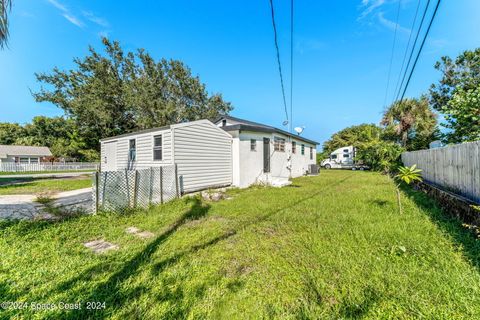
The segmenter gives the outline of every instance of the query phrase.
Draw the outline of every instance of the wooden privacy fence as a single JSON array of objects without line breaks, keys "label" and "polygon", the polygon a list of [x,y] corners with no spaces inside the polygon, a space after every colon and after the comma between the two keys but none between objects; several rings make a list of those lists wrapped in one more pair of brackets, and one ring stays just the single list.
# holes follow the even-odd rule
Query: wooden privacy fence
[{"label": "wooden privacy fence", "polygon": [[476,202],[480,203],[480,141],[476,141],[439,148],[402,153],[402,160],[405,166],[409,166],[416,164],[422,171],[422,176],[425,181],[446,190],[457,194]]},{"label": "wooden privacy fence", "polygon": [[118,212],[130,208],[146,208],[151,205],[163,203],[179,197],[181,193],[179,183],[177,165],[168,165],[165,166],[139,170],[128,170],[97,172],[93,177],[93,212],[102,211],[114,211]]},{"label": "wooden privacy fence", "polygon": [[59,171],[76,171],[89,170],[94,171],[98,169],[99,165],[98,163],[76,162],[43,162],[39,163],[0,163],[0,172],[24,172]]}]

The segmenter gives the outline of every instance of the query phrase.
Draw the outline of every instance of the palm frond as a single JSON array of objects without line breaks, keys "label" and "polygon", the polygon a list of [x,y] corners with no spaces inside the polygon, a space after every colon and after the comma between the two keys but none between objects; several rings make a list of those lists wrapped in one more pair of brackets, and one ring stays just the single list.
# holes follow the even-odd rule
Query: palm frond
[{"label": "palm frond", "polygon": [[7,44],[9,33],[8,23],[9,23],[8,15],[11,9],[12,5],[12,1],[10,0],[0,0],[0,49],[3,49]]}]

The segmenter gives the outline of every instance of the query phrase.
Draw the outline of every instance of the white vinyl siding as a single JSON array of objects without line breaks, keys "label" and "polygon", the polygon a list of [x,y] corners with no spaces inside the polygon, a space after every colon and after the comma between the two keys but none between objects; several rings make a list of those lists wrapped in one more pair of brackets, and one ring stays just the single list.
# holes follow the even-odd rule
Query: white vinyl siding
[{"label": "white vinyl siding", "polygon": [[[116,155],[116,164],[117,170],[122,170],[127,168],[128,166],[129,140],[136,139],[136,160],[130,169],[143,169],[153,167],[157,167],[163,165],[172,164],[171,141],[171,132],[169,128],[165,130],[161,130],[122,137],[117,138]],[[162,135],[162,160],[153,160],[153,136]],[[102,142],[102,159],[103,161],[104,149],[104,144],[111,142],[109,141]],[[102,160],[102,170],[104,170],[104,164]]]},{"label": "white vinyl siding", "polygon": [[224,186],[232,184],[232,153],[231,149],[232,139],[226,132],[207,121],[199,121],[184,125],[177,126],[173,129],[174,141],[174,161],[178,167],[178,174],[183,177],[183,191],[188,192],[218,186]]}]

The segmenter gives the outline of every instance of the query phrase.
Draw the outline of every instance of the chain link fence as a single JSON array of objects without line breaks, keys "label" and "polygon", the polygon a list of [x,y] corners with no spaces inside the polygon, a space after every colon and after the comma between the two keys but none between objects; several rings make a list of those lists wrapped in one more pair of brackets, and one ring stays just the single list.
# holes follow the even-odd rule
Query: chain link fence
[{"label": "chain link fence", "polygon": [[167,165],[169,166],[155,167],[147,169],[97,172],[93,177],[93,211],[119,211],[130,208],[146,208],[153,204],[160,204],[176,198],[180,196],[178,173],[176,165]]}]

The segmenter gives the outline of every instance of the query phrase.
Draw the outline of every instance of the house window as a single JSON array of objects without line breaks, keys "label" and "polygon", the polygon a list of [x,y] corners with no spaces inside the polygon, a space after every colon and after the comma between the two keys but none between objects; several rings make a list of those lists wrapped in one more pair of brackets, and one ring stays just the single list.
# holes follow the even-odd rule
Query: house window
[{"label": "house window", "polygon": [[228,120],[224,119],[222,121],[222,126],[226,126],[227,125],[227,121]]},{"label": "house window", "polygon": [[274,151],[284,152],[285,150],[285,139],[277,137],[274,137]]},{"label": "house window", "polygon": [[335,155],[331,155],[330,158],[333,159],[337,159],[337,155],[333,154]]},{"label": "house window", "polygon": [[257,143],[256,139],[251,139],[250,142],[250,150],[252,151],[256,151],[256,144],[257,146],[256,141]]},{"label": "house window", "polygon": [[135,161],[136,159],[136,140],[134,139],[130,139],[129,142],[129,155],[128,157],[129,161]]},{"label": "house window", "polygon": [[156,135],[158,136],[154,136],[153,156],[153,159],[156,160],[162,160],[162,136],[160,135]]},{"label": "house window", "polygon": [[292,141],[292,153],[295,154],[296,152],[296,142],[294,141]]},{"label": "house window", "polygon": [[31,157],[33,158],[30,158],[30,163],[37,163],[38,165],[39,161],[39,158],[35,157]]},{"label": "house window", "polygon": [[349,154],[343,154],[343,158],[349,158]]},{"label": "house window", "polygon": [[313,158],[313,149],[314,148],[310,147],[310,160],[314,159]]},{"label": "house window", "polygon": [[301,155],[305,155],[305,146],[303,143],[301,146]]},{"label": "house window", "polygon": [[23,157],[20,158],[20,163],[26,164],[24,163],[28,164],[29,162],[29,158]]},{"label": "house window", "polygon": [[348,153],[350,151],[347,149],[343,149],[343,152]]}]

